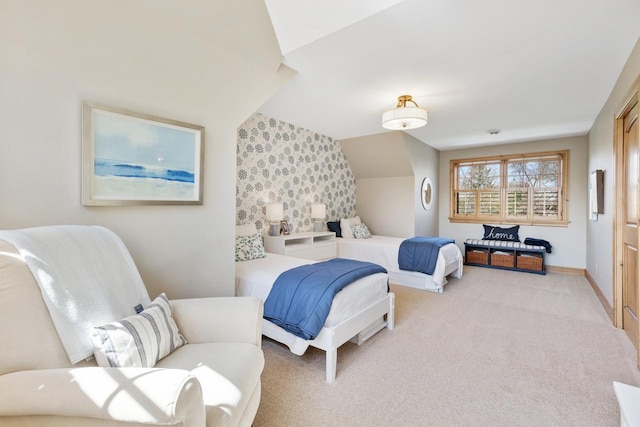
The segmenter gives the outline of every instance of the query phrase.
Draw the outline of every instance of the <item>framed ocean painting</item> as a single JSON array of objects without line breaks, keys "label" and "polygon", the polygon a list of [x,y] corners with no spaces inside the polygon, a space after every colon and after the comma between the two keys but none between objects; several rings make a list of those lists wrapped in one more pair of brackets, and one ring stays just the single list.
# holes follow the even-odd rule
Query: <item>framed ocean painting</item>
[{"label": "framed ocean painting", "polygon": [[176,204],[201,205],[203,191],[204,127],[84,101],[83,106],[83,124],[82,151],[83,163],[82,204],[88,206],[100,206],[158,204]]}]

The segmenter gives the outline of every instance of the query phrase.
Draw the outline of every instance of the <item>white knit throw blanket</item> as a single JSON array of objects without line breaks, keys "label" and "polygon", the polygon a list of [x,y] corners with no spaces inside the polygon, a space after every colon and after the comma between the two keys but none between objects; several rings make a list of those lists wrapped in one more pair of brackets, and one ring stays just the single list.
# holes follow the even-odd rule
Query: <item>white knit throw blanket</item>
[{"label": "white knit throw blanket", "polygon": [[40,287],[42,295],[54,324],[72,364],[92,356],[91,328],[114,321],[135,313],[135,306],[141,304],[146,307],[150,302],[149,296],[131,256],[120,238],[110,230],[96,226],[49,226],[18,230],[0,231],[0,239],[7,241],[16,247],[27,264]]}]

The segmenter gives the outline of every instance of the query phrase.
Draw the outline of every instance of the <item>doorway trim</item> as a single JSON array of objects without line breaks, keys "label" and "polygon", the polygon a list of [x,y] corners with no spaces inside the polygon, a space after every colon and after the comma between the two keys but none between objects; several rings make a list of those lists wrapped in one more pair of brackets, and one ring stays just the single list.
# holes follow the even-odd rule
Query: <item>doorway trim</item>
[{"label": "doorway trim", "polygon": [[[614,262],[613,269],[613,283],[614,289],[613,302],[613,314],[614,326],[618,328],[623,328],[622,262],[623,258],[623,213],[625,205],[623,190],[624,184],[623,141],[625,129],[624,128],[624,117],[639,100],[640,87],[640,75],[635,81],[632,86],[623,99],[615,113],[614,120],[614,159],[613,163],[615,167],[614,182],[615,195],[614,200],[614,219],[613,230],[614,234],[613,245]],[[640,349],[638,352],[638,365],[640,368]],[[640,343],[640,336],[637,338]]]}]

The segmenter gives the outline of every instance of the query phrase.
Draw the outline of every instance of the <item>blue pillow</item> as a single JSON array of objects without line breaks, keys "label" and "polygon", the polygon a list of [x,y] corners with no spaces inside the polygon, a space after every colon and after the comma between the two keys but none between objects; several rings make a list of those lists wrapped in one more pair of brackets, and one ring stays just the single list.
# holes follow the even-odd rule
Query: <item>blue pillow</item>
[{"label": "blue pillow", "polygon": [[494,240],[505,241],[520,242],[518,234],[519,229],[519,225],[514,226],[509,228],[504,228],[487,225],[483,225],[484,229],[484,233],[483,240]]},{"label": "blue pillow", "polygon": [[338,221],[333,221],[327,222],[327,226],[329,230],[336,233],[336,237],[342,237],[340,223],[339,219]]}]

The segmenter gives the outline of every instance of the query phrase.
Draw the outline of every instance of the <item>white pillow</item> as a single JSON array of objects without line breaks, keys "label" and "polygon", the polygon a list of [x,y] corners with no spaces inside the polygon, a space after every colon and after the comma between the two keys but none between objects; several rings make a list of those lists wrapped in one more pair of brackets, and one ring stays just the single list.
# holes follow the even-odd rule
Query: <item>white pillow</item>
[{"label": "white pillow", "polygon": [[160,360],[188,342],[179,331],[175,322],[172,317],[169,302],[166,296],[163,292],[144,310],[140,313],[106,325],[92,328],[92,338],[95,359],[100,367],[153,367]]},{"label": "white pillow", "polygon": [[236,225],[236,236],[247,236],[252,235],[258,233],[257,226],[253,223],[247,223],[249,224]]},{"label": "white pillow", "polygon": [[356,216],[352,218],[344,218],[340,220],[341,233],[343,238],[354,238],[353,232],[351,226],[361,224],[361,220],[359,216]]}]

